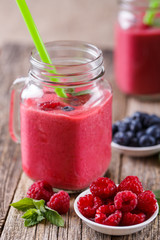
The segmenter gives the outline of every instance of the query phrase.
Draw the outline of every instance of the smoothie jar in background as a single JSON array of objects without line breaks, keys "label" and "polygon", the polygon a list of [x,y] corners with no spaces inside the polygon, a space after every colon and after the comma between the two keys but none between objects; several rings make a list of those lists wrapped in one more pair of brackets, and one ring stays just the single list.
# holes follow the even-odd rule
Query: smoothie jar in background
[{"label": "smoothie jar in background", "polygon": [[151,26],[144,24],[144,16],[148,10],[154,12],[154,10],[149,8],[150,0],[120,0],[119,3],[118,21],[117,22],[115,32],[115,69],[116,81],[118,86],[124,93],[129,94],[140,95],[144,97],[155,97],[160,96],[160,8],[156,9],[156,12],[153,25]]},{"label": "smoothie jar in background", "polygon": [[[10,115],[10,133],[14,141],[21,142],[22,165],[25,173],[33,180],[45,180],[55,188],[73,191],[85,189],[94,180],[98,177],[104,175],[109,165],[111,158],[111,133],[112,111],[112,91],[110,86],[104,78],[103,56],[101,51],[96,47],[90,44],[76,41],[58,41],[46,44],[46,47],[53,62],[53,66],[41,62],[38,53],[34,50],[31,55],[30,61],[31,65],[28,77],[18,79],[12,84]],[[55,88],[61,88],[67,97],[59,97],[55,92]],[[56,68],[56,74],[51,70]],[[54,78],[59,82],[53,82]]]}]

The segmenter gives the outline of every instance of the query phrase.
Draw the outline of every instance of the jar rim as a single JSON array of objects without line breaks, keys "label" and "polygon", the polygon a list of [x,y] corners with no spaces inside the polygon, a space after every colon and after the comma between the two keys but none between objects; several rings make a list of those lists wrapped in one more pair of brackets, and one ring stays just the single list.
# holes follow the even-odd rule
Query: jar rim
[{"label": "jar rim", "polygon": [[[118,4],[126,7],[132,6],[142,8],[140,7],[154,10],[153,6],[151,9],[150,4],[150,0],[136,0],[138,1],[134,0],[117,0]],[[159,6],[158,10],[160,8]]]},{"label": "jar rim", "polygon": [[[53,46],[58,47],[62,46],[65,47],[73,46],[78,47],[76,48],[82,47],[94,50],[97,55],[94,59],[91,60],[86,63],[80,63],[74,64],[75,67],[85,65],[89,63],[91,63],[103,57],[103,53],[102,52],[99,48],[94,45],[90,43],[85,42],[85,41],[67,40],[61,40],[59,41],[53,41],[45,43],[46,48],[48,48]],[[73,65],[71,64],[64,64],[66,65],[58,64],[50,64],[43,62],[35,57],[35,55],[39,56],[38,52],[37,51],[35,47],[31,52],[30,61],[35,62],[36,65],[37,63],[37,67],[42,65],[48,67],[46,66],[51,66],[57,67],[62,66],[73,67]]]},{"label": "jar rim", "polygon": [[[30,75],[35,79],[43,81],[51,82],[55,82],[50,80],[51,77],[56,78],[66,78],[65,85],[67,81],[69,83],[74,82],[73,76],[77,81],[85,82],[89,80],[90,81],[94,80],[100,77],[104,74],[103,61],[103,54],[101,50],[92,44],[81,41],[75,41],[73,40],[65,41],[56,41],[50,42],[45,44],[47,50],[54,64],[50,64],[42,62],[38,53],[36,49],[32,50],[30,59],[31,65]],[[58,81],[56,85],[62,84]]]}]

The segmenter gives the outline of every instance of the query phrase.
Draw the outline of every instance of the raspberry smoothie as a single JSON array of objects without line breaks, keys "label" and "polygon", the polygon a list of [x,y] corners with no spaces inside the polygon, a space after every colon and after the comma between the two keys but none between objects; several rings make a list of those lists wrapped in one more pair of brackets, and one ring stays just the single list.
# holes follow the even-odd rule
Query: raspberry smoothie
[{"label": "raspberry smoothie", "polygon": [[56,188],[72,190],[79,190],[88,187],[90,183],[98,177],[104,174],[109,165],[111,157],[111,149],[110,145],[111,141],[111,113],[112,93],[106,89],[104,94],[101,98],[98,104],[88,104],[91,99],[87,97],[87,102],[79,105],[70,107],[60,102],[56,95],[49,97],[49,94],[45,94],[41,99],[28,99],[21,103],[21,127],[22,159],[23,168],[26,174],[31,178],[35,180],[45,180]]},{"label": "raspberry smoothie", "polygon": [[127,29],[123,29],[119,24],[116,27],[116,38],[115,61],[115,68],[116,80],[119,87],[122,91],[128,94],[139,94],[137,95],[144,94],[142,95],[156,94],[160,93],[160,28],[149,27],[142,25],[133,26]]}]

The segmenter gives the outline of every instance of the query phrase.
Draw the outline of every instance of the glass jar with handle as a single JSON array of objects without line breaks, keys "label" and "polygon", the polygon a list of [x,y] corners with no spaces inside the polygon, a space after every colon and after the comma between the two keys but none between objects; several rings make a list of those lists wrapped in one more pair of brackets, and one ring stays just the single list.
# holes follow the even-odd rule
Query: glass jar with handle
[{"label": "glass jar with handle", "polygon": [[[111,158],[111,153],[112,91],[110,86],[104,78],[103,58],[102,53],[97,47],[83,42],[71,41],[60,41],[47,44],[46,47],[53,61],[53,65],[42,63],[36,50],[33,51],[30,60],[31,65],[28,78],[19,78],[13,83],[11,95],[10,120],[10,133],[14,141],[21,142],[22,164],[24,172],[33,180],[45,180],[55,188],[73,191],[78,191],[86,188],[94,180],[98,177],[104,175],[109,165]],[[58,96],[54,90],[58,88],[63,89],[64,96]],[[53,68],[56,69],[53,74]]]},{"label": "glass jar with handle", "polygon": [[160,1],[150,0],[120,0],[119,3],[119,9],[117,22],[116,26],[115,37],[115,70],[116,80],[117,84],[122,91],[127,94],[139,95],[145,97],[160,97],[160,43]]}]

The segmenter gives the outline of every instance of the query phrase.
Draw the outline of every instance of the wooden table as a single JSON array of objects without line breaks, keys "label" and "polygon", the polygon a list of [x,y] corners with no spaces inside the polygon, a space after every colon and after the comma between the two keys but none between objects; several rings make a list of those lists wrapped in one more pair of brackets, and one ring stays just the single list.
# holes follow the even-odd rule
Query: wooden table
[{"label": "wooden table", "polygon": [[[65,228],[58,228],[48,223],[44,222],[32,228],[27,228],[23,226],[23,221],[20,217],[21,213],[14,209],[9,207],[9,203],[17,201],[25,196],[28,188],[31,185],[32,181],[26,177],[22,171],[21,164],[20,146],[15,144],[10,138],[8,131],[8,116],[9,94],[9,89],[12,81],[18,77],[26,76],[29,68],[29,63],[30,47],[15,45],[5,45],[0,52],[0,234],[2,240],[68,240],[103,240],[117,239],[129,240],[134,239],[139,240],[146,239],[151,240],[160,239],[160,234],[159,219],[157,216],[156,220],[142,231],[132,235],[120,237],[107,236],[94,231],[85,225],[75,214],[73,207],[75,196],[71,196],[71,205],[69,213],[64,217],[65,223]],[[145,189],[160,189],[160,162],[158,159],[158,155],[146,158],[130,158],[119,154],[113,151],[111,163],[106,175],[118,183],[127,175],[136,175],[141,179]],[[151,113],[155,113],[160,115],[160,102],[156,101],[143,101],[122,95],[114,85],[113,79],[112,52],[105,50],[104,53],[106,72],[109,81],[112,82],[114,94],[113,103],[113,121],[121,119],[125,116],[130,114],[137,110],[145,111]]]}]

